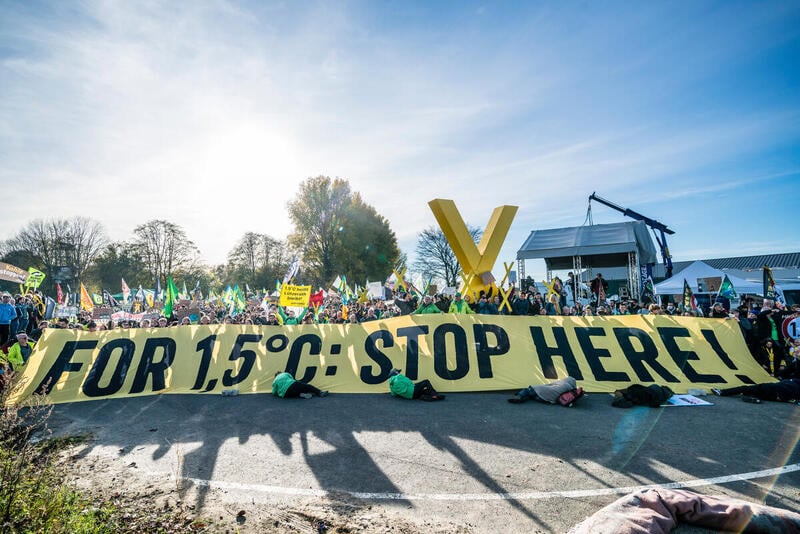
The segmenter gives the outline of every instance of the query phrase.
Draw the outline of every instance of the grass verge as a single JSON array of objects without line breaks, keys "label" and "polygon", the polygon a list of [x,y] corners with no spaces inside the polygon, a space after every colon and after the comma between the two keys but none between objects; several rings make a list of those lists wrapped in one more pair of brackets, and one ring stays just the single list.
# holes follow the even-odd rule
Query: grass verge
[{"label": "grass verge", "polygon": [[207,530],[204,523],[162,510],[120,508],[107,501],[97,501],[79,491],[68,483],[69,461],[62,452],[82,442],[86,437],[78,436],[53,438],[47,424],[53,408],[44,397],[34,396],[17,405],[7,405],[8,394],[14,384],[8,383],[0,394],[0,532],[21,533],[45,532],[52,533],[124,533],[143,532],[166,533],[201,532]]}]

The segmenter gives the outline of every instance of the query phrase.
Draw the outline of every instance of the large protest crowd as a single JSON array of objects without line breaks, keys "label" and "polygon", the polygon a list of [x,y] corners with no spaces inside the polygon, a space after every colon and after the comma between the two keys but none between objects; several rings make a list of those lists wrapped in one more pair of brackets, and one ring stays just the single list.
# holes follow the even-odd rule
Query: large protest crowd
[{"label": "large protest crowd", "polygon": [[[698,317],[736,321],[753,356],[771,375],[778,377],[797,376],[800,341],[785,337],[780,325],[786,317],[800,317],[800,306],[785,307],[778,302],[749,298],[742,299],[737,307],[732,307],[727,299],[721,298],[706,308],[690,306],[679,297],[664,304],[657,302],[643,303],[634,299],[606,298],[603,286],[593,287],[588,303],[584,304],[557,284],[543,294],[535,285],[522,290],[511,287],[507,296],[482,292],[478,294],[444,293],[424,295],[405,286],[399,286],[393,291],[387,291],[386,298],[348,297],[334,291],[326,292],[322,304],[297,310],[279,305],[277,296],[248,294],[247,306],[236,314],[221,301],[195,300],[180,300],[168,318],[157,307],[139,315],[118,313],[116,318],[102,318],[87,310],[78,311],[75,316],[45,319],[40,308],[34,304],[35,294],[13,296],[5,292],[0,303],[0,364],[12,366],[26,361],[32,345],[39,339],[45,329],[70,329],[94,332],[105,330],[139,328],[165,328],[198,325],[238,324],[243,325],[357,324],[404,315],[442,313],[543,316],[594,316],[657,315]],[[23,344],[22,354],[18,353],[21,340]]]}]

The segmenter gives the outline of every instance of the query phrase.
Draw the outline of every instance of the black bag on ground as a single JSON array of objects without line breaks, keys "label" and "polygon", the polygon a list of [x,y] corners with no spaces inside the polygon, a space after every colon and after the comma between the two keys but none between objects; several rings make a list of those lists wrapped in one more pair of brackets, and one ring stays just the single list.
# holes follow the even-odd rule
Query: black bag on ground
[{"label": "black bag on ground", "polygon": [[643,406],[658,407],[668,400],[674,394],[670,388],[655,384],[648,386],[644,386],[639,384],[635,384],[624,389],[615,391],[612,406],[623,408],[628,408],[634,406]]}]

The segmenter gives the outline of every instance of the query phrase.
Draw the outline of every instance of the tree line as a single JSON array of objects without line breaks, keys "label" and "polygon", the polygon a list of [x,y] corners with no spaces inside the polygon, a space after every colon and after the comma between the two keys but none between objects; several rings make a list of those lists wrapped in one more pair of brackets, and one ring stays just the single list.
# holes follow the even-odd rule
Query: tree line
[{"label": "tree line", "polygon": [[[393,272],[406,267],[407,256],[399,249],[396,236],[386,219],[343,179],[317,175],[302,182],[296,195],[287,205],[287,212],[294,229],[285,239],[258,232],[245,232],[231,248],[224,264],[208,265],[201,260],[200,251],[181,226],[171,221],[160,219],[147,221],[133,228],[131,239],[111,242],[102,223],[87,217],[36,219],[28,222],[16,235],[0,243],[0,260],[23,268],[34,267],[46,274],[42,290],[54,295],[56,283],[60,282],[64,291],[70,283],[74,292],[81,282],[94,291],[104,288],[116,293],[122,277],[133,290],[140,285],[149,288],[158,281],[164,288],[168,276],[215,290],[234,284],[249,285],[252,289],[273,288],[276,279],[282,278],[295,257],[300,258],[302,269],[299,279],[302,283],[326,287],[337,275],[344,274],[352,281],[383,280]],[[460,267],[442,231],[436,227],[429,227],[418,234],[415,263],[411,267],[425,278],[449,286],[458,286]],[[482,232],[473,227],[469,229],[477,242]],[[17,290],[10,283],[0,282],[6,289]]]}]

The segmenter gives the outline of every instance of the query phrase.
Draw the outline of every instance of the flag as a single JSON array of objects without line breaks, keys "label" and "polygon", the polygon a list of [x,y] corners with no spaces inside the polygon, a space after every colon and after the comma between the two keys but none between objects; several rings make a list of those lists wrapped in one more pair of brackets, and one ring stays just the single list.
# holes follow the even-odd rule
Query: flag
[{"label": "flag", "polygon": [[647,302],[654,303],[656,302],[656,290],[651,276],[648,275],[647,279],[645,281],[644,286],[642,292],[642,301],[643,303]]},{"label": "flag", "polygon": [[145,294],[143,289],[141,285],[140,284],[138,290],[135,295],[134,299],[140,301],[144,302],[145,298]]},{"label": "flag", "polygon": [[685,309],[697,310],[697,302],[692,290],[685,278],[684,281],[683,304]]},{"label": "flag", "polygon": [[104,302],[108,304],[108,306],[113,307],[118,307],[119,305],[115,298],[111,295],[109,291],[102,289],[102,298]]},{"label": "flag", "polygon": [[203,297],[202,290],[201,292],[200,285],[200,280],[198,279],[195,287],[192,294],[192,300],[201,301],[202,301]]},{"label": "flag", "polygon": [[187,288],[185,280],[184,279],[182,286],[182,291],[180,297],[184,300],[190,300],[190,297]]},{"label": "flag", "polygon": [[739,297],[734,287],[727,274],[725,274],[722,282],[719,289],[718,296],[723,297],[729,299],[735,299]]},{"label": "flag", "polygon": [[80,288],[81,295],[80,296],[80,308],[84,310],[93,311],[94,305],[92,300],[86,288],[82,282]]},{"label": "flag", "polygon": [[160,301],[161,299],[161,292],[162,292],[160,284],[160,277],[156,277],[154,294],[153,297],[154,301]]},{"label": "flag", "polygon": [[125,281],[123,277],[121,280],[122,293],[123,297],[123,303],[127,304],[131,291],[129,287]]},{"label": "flag", "polygon": [[103,296],[100,294],[95,293],[91,293],[92,300],[95,305],[98,305],[102,306],[103,304]]},{"label": "flag", "polygon": [[168,276],[167,281],[167,285],[165,298],[164,315],[168,318],[172,316],[174,306],[176,302],[179,298],[179,292],[177,287],[171,277],[172,276]]},{"label": "flag", "polygon": [[246,309],[246,299],[243,294],[237,283],[234,288],[232,292],[232,297],[230,307],[231,315],[235,315],[242,312]]},{"label": "flag", "polygon": [[296,277],[299,271],[299,257],[295,256],[290,265],[283,279],[283,283],[291,282],[293,278]]},{"label": "flag", "polygon": [[318,307],[323,304],[324,300],[325,293],[323,289],[319,289],[318,293],[311,293],[309,303],[312,307]]},{"label": "flag", "polygon": [[280,279],[276,278],[276,283],[275,290],[278,292],[280,292],[282,285]]},{"label": "flag", "polygon": [[230,307],[233,300],[233,291],[231,287],[227,286],[225,290],[221,295],[220,299],[226,307]]},{"label": "flag", "polygon": [[62,289],[59,282],[56,284],[57,296],[57,300],[58,304],[62,304],[63,297],[64,297]]},{"label": "flag", "polygon": [[763,294],[764,298],[785,304],[785,300],[781,291],[776,284],[771,269],[766,265],[763,266]]},{"label": "flag", "polygon": [[53,318],[55,310],[56,305],[56,301],[54,301],[51,297],[47,296],[45,300],[45,308],[44,319],[49,320]]}]

